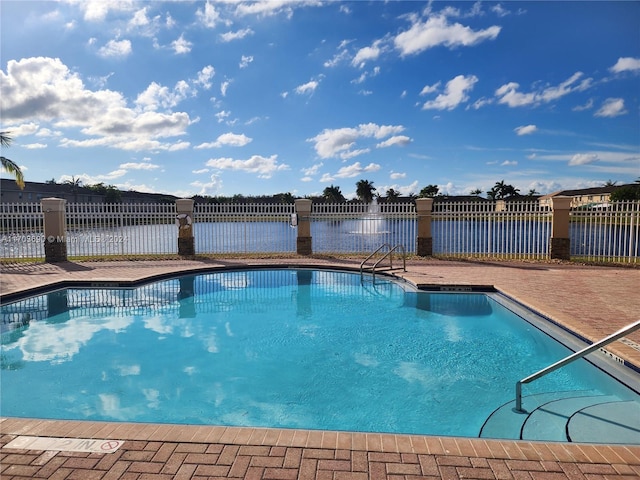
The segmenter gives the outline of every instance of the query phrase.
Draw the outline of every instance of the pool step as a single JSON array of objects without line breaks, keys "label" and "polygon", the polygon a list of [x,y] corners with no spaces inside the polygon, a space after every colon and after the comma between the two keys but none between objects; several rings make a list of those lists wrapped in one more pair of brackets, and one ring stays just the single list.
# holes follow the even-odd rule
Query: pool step
[{"label": "pool step", "polygon": [[606,443],[623,444],[640,444],[640,403],[632,401],[620,401],[616,402],[596,404],[582,409],[571,416],[567,425],[567,432],[570,441],[590,443],[602,442],[602,430],[606,430]]},{"label": "pool step", "polygon": [[640,403],[632,401],[622,401],[619,397],[598,394],[592,391],[581,392],[554,392],[528,396],[523,399],[523,406],[528,413],[514,412],[515,400],[502,405],[490,415],[481,429],[479,436],[485,438],[519,439],[535,441],[567,441],[587,443],[613,443],[640,444]]},{"label": "pool step", "polygon": [[553,441],[568,441],[566,426],[571,416],[581,409],[595,404],[619,401],[619,398],[614,396],[594,396],[588,395],[578,397],[564,398],[551,401],[541,405],[527,415],[521,429],[521,434],[520,438],[530,440]]}]

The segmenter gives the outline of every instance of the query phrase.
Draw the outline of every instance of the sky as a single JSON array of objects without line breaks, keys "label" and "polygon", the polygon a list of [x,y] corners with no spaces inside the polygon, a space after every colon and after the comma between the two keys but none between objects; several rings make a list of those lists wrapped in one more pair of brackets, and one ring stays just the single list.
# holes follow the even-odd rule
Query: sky
[{"label": "sky", "polygon": [[14,142],[1,153],[21,166],[27,182],[80,180],[84,185],[102,183],[126,190],[193,196],[269,195],[289,192],[298,197],[321,195],[325,187],[337,186],[347,198],[355,198],[356,182],[367,179],[383,197],[390,188],[403,195],[418,194],[426,185],[437,185],[444,195],[466,195],[477,189],[485,192],[501,180],[525,194],[601,186],[609,180],[623,185],[640,179],[640,2],[552,2],[284,1],[122,1],[100,0],[23,1],[0,0],[0,130],[10,132]]}]

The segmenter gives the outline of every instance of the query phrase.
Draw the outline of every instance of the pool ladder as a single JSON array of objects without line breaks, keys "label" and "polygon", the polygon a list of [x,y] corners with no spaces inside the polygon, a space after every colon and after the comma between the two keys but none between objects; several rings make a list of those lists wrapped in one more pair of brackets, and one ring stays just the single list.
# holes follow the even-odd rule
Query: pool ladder
[{"label": "pool ladder", "polygon": [[[393,270],[393,252],[399,250],[402,252],[402,258],[403,264],[402,268],[406,273],[406,251],[403,245],[399,244],[392,247],[387,243],[385,243],[380,246],[365,259],[360,263],[360,272],[361,278],[365,271],[372,273],[374,281],[376,272],[382,261],[388,258],[389,260],[389,264],[386,270]],[[370,260],[377,254],[381,252],[385,247],[389,250],[384,254],[370,266],[366,268],[366,263]]]}]

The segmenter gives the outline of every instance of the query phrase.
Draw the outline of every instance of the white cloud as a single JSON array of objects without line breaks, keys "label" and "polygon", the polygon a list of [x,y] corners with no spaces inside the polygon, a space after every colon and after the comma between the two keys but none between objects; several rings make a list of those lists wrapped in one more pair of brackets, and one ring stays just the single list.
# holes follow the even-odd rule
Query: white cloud
[{"label": "white cloud", "polygon": [[348,59],[350,55],[348,49],[344,48],[346,44],[344,40],[339,47],[340,51],[336,54],[334,56],[331,60],[328,60],[323,63],[323,66],[328,68],[335,67],[344,61]]},{"label": "white cloud", "polygon": [[625,71],[636,71],[640,70],[640,58],[626,57],[620,57],[614,66],[610,67],[610,71],[615,73],[619,73]]},{"label": "white cloud", "polygon": [[590,154],[575,154],[570,160],[568,164],[570,166],[584,165],[592,163],[598,160],[598,154],[588,153]]},{"label": "white cloud", "polygon": [[155,43],[157,41],[156,36],[161,28],[170,27],[170,25],[164,23],[161,15],[157,15],[150,18],[148,15],[150,7],[145,5],[144,7],[134,12],[133,16],[129,21],[127,25],[127,31],[146,37],[153,38]]},{"label": "white cloud", "polygon": [[472,46],[483,41],[496,39],[502,28],[495,25],[483,30],[475,31],[470,28],[459,23],[449,24],[445,15],[434,15],[423,21],[415,20],[409,29],[397,35],[394,40],[395,47],[400,51],[402,56],[416,54],[433,47],[442,45],[451,48],[462,46]]},{"label": "white cloud", "polygon": [[340,156],[341,159],[346,160],[365,154],[370,152],[371,151],[368,147],[363,149],[351,150],[341,153]]},{"label": "white cloud", "polygon": [[147,162],[139,162],[137,163],[124,163],[119,165],[119,169],[130,170],[155,170],[161,167],[158,165]]},{"label": "white cloud", "polygon": [[400,135],[398,136],[394,136],[384,141],[377,144],[375,148],[384,148],[394,146],[403,146],[407,145],[411,142],[411,138],[407,136]]},{"label": "white cloud", "polygon": [[295,88],[295,93],[299,95],[307,94],[311,94],[317,89],[319,85],[319,81],[315,80],[312,80]]},{"label": "white cloud", "polygon": [[396,172],[392,172],[389,177],[393,180],[401,179],[406,178],[407,174],[405,173]]},{"label": "white cloud", "polygon": [[576,106],[571,110],[576,111],[583,111],[591,109],[593,107],[594,103],[593,99],[589,99],[585,104]]},{"label": "white cloud", "polygon": [[381,46],[382,42],[380,40],[376,40],[370,47],[366,47],[362,48],[358,51],[354,57],[351,62],[352,66],[360,68],[364,67],[367,61],[372,61],[378,59],[381,54],[383,50]]},{"label": "white cloud", "polygon": [[[203,195],[212,195],[221,191],[223,183],[219,175],[215,174],[211,174],[209,182],[194,181],[190,185],[195,187],[199,189],[198,194]],[[194,171],[194,173],[199,173],[202,171]],[[203,169],[203,171],[207,171],[209,169]]]},{"label": "white cloud", "polygon": [[505,161],[504,161],[499,165],[504,166],[514,166],[518,164],[518,162],[517,161],[513,161],[507,160]]},{"label": "white cloud", "polygon": [[154,82],[149,85],[145,91],[138,95],[135,102],[140,108],[146,111],[155,111],[160,108],[169,109],[175,106],[190,95],[195,95],[195,92],[186,81],[179,81],[172,90],[165,86],[160,85]]},{"label": "white cloud", "polygon": [[206,90],[210,89],[212,85],[211,80],[215,75],[215,70],[213,66],[209,65],[206,66],[198,73],[197,78],[198,79],[193,82],[200,85]]},{"label": "white cloud", "polygon": [[226,133],[221,135],[217,138],[215,142],[203,143],[193,148],[197,149],[216,148],[226,146],[230,146],[241,147],[246,145],[252,141],[252,139],[243,134]]},{"label": "white cloud", "polygon": [[78,6],[84,13],[84,19],[93,22],[99,22],[105,19],[110,12],[110,11],[123,12],[128,12],[135,11],[139,6],[136,1],[132,0],[111,1],[99,0],[66,0],[66,2]]},{"label": "white cloud", "polygon": [[18,60],[10,60],[7,64],[7,73],[0,71],[0,90],[4,93],[0,98],[0,107],[5,122],[18,122],[25,119],[35,122],[51,122],[58,131],[69,128],[79,128],[81,133],[95,138],[80,140],[65,138],[60,142],[63,147],[74,147],[106,146],[128,150],[160,149],[171,150],[186,148],[189,142],[161,143],[158,138],[183,135],[191,121],[187,113],[180,112],[160,113],[153,111],[137,111],[128,107],[126,101],[121,93],[109,90],[88,90],[78,75],[74,73],[59,59],[37,57]]},{"label": "white cloud", "polygon": [[[222,110],[224,111],[217,112],[214,116],[218,119],[218,123],[221,123],[231,115],[231,112]],[[227,83],[229,82],[224,82]]]},{"label": "white cloud", "polygon": [[149,19],[147,16],[147,7],[145,6],[135,12],[133,16],[129,22],[129,27],[144,27],[150,23]]},{"label": "white cloud", "polygon": [[271,178],[275,172],[283,170],[288,170],[289,166],[285,164],[278,164],[276,154],[269,157],[265,157],[258,155],[254,155],[246,160],[242,160],[222,157],[224,158],[211,159],[206,162],[206,166],[222,170],[227,170],[244,171],[250,173],[258,173],[260,178]]},{"label": "white cloud", "polygon": [[495,94],[500,104],[506,104],[511,107],[516,107],[532,105],[537,105],[541,103],[547,103],[560,98],[576,91],[583,91],[591,87],[593,82],[590,77],[579,82],[577,81],[583,76],[583,72],[575,72],[570,78],[556,86],[549,87],[532,92],[526,93],[519,92],[519,84],[515,82],[510,82],[501,86],[496,90]]},{"label": "white cloud", "polygon": [[[98,175],[89,175],[85,173],[73,176],[77,179],[81,180],[82,184],[87,185],[95,184],[107,181],[111,181],[120,178],[128,172],[124,169],[120,169],[112,171],[106,174]],[[63,183],[70,180],[73,180],[73,177],[68,175],[62,175],[58,181]]]},{"label": "white cloud", "polygon": [[528,135],[533,133],[537,131],[538,130],[536,125],[528,125],[524,126],[520,126],[515,129],[516,134],[519,136]]},{"label": "white cloud", "polygon": [[236,7],[235,14],[239,16],[252,15],[263,16],[263,17],[283,14],[289,19],[292,17],[294,8],[299,8],[307,6],[319,6],[322,4],[316,0],[298,0],[294,1],[288,0],[259,0],[250,2],[238,2]]},{"label": "white cloud", "polygon": [[129,151],[161,150],[166,151],[177,151],[186,149],[190,146],[189,142],[180,141],[175,143],[162,142],[148,138],[142,137],[133,138],[130,136],[114,136],[84,140],[76,140],[64,138],[60,142],[61,147],[71,148],[74,147],[81,148],[104,147],[109,147]]},{"label": "white cloud", "polygon": [[502,17],[506,16],[510,14],[510,11],[506,10],[501,4],[497,4],[491,7],[491,11],[494,12],[497,16]]},{"label": "white cloud", "polygon": [[304,175],[308,177],[309,176],[317,175],[319,173],[319,169],[324,165],[321,161],[320,163],[312,165],[311,167],[304,169],[301,170]]},{"label": "white cloud", "polygon": [[503,85],[497,89],[495,93],[498,98],[499,96],[499,103],[505,103],[511,107],[521,106],[533,104],[535,101],[536,97],[534,93],[523,94],[517,91],[519,84],[515,82],[510,82],[507,84]]},{"label": "white cloud", "polygon": [[624,100],[621,98],[607,98],[604,102],[600,109],[596,112],[595,112],[594,116],[599,117],[616,117],[627,113],[624,106]]},{"label": "white cloud", "polygon": [[380,170],[381,166],[375,163],[371,163],[364,167],[358,162],[354,163],[354,164],[340,168],[338,172],[335,175],[336,178],[351,178],[355,177],[364,173],[373,172]]},{"label": "white cloud", "polygon": [[584,80],[575,86],[571,86],[574,84],[583,76],[583,72],[577,72],[565,81],[555,87],[549,87],[543,90],[540,94],[540,99],[544,102],[549,102],[562,97],[574,91],[584,91],[592,85],[592,79],[588,78]]},{"label": "white cloud", "polygon": [[420,93],[421,96],[424,95],[432,93],[437,92],[440,86],[441,82],[438,82],[430,86],[428,85],[425,86]]},{"label": "white cloud", "polygon": [[171,45],[173,49],[176,54],[185,54],[190,52],[193,44],[184,38],[184,34],[182,34],[178,39],[173,41]]},{"label": "white cloud", "polygon": [[228,32],[220,34],[220,39],[225,43],[241,39],[254,34],[254,31],[249,28],[245,28],[234,32]]},{"label": "white cloud", "polygon": [[196,12],[196,17],[200,23],[204,26],[208,28],[214,28],[221,20],[219,12],[216,9],[214,5],[207,0],[207,1],[203,9],[198,8]]},{"label": "white cloud", "polygon": [[[346,158],[352,155],[348,152],[359,138],[372,138],[381,139],[404,131],[404,126],[379,125],[370,123],[368,124],[362,124],[355,128],[326,129],[316,136],[307,140],[307,141],[316,143],[314,147],[320,158],[329,158],[339,156]],[[355,152],[362,153],[362,149]]]},{"label": "white cloud", "polygon": [[603,164],[607,164],[608,171],[613,171],[615,167],[620,173],[637,176],[637,172],[640,167],[640,154],[635,150],[633,146],[615,145],[604,145],[609,147],[613,150],[595,150],[577,154],[571,153],[539,153],[534,157],[539,160],[559,161],[568,162],[570,166],[590,164],[596,162]]},{"label": "white cloud", "polygon": [[105,45],[98,50],[98,54],[103,57],[124,57],[128,55],[132,52],[132,46],[130,41],[125,39],[126,40],[111,40]]},{"label": "white cloud", "polygon": [[435,100],[425,102],[422,108],[424,110],[432,109],[441,110],[452,110],[462,103],[466,102],[469,98],[467,92],[473,89],[478,80],[477,76],[471,75],[467,76],[459,75],[447,82],[444,93],[438,95]]},{"label": "white cloud", "polygon": [[43,137],[57,137],[62,135],[62,132],[58,131],[53,131],[47,128],[41,128],[36,132],[36,136]]},{"label": "white cloud", "polygon": [[227,93],[228,88],[231,83],[231,82],[227,80],[223,82],[222,82],[220,86],[220,91],[222,96],[225,97]]},{"label": "white cloud", "polygon": [[31,122],[23,124],[3,127],[3,131],[9,132],[11,138],[16,138],[27,135],[31,135],[38,132],[39,125],[34,122]]},{"label": "white cloud", "polygon": [[248,56],[242,55],[241,60],[239,66],[240,69],[248,67],[250,63],[254,60],[253,56]]},{"label": "white cloud", "polygon": [[30,149],[42,149],[47,148],[47,144],[37,143],[33,143],[31,144],[26,144],[22,145],[23,148]]}]

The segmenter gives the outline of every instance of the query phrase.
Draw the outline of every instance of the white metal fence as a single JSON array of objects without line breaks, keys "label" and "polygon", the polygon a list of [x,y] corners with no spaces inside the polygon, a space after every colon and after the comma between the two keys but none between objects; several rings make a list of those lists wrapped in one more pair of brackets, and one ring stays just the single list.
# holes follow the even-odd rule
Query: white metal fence
[{"label": "white metal fence", "polygon": [[[549,257],[552,212],[540,208],[538,202],[505,202],[502,209],[497,202],[479,201],[475,202],[434,202],[431,223],[434,255],[545,259]],[[67,237],[67,257],[149,254],[177,254],[176,204],[85,204],[69,203],[66,207]],[[416,253],[417,217],[414,203],[380,204],[374,203],[370,205],[359,203],[327,204],[312,204],[311,219],[312,248],[314,253],[361,254],[371,252],[384,243],[404,246],[407,253]],[[196,253],[295,253],[297,229],[290,227],[291,214],[295,212],[294,204],[196,204],[193,221]],[[571,212],[570,235],[572,257],[592,261],[639,262],[640,236],[640,201],[611,203],[598,209],[575,209]],[[0,208],[0,253],[3,259],[44,259],[43,214],[39,203],[1,203]]]},{"label": "white metal fence", "polygon": [[576,209],[571,212],[570,233],[571,256],[582,258],[589,261],[609,261],[635,263],[639,263],[640,253],[640,201],[630,201],[626,202],[617,202],[603,205],[599,208],[589,209]]},{"label": "white metal fence", "polygon": [[212,254],[221,253],[262,253],[267,252],[274,253],[281,252],[296,253],[296,230],[290,226],[291,216],[295,211],[294,204],[196,204],[194,208],[194,224],[195,252]]},{"label": "white metal fence", "polygon": [[44,249],[43,216],[40,203],[0,203],[0,252],[3,258],[28,258],[41,259],[45,258]]},{"label": "white metal fence", "polygon": [[391,246],[403,245],[407,253],[414,253],[416,249],[417,226],[415,205],[411,203],[381,204],[374,202],[370,204],[346,204],[326,204],[318,203],[312,205],[311,218],[311,234],[313,241],[313,252],[318,253],[370,253],[385,243]]},{"label": "white metal fence", "polygon": [[467,201],[465,202],[433,202],[432,218],[433,253],[437,255],[481,256],[515,258],[545,259],[549,257],[549,239],[551,235],[551,212],[541,210],[538,201],[506,202]]},{"label": "white metal fence", "polygon": [[87,204],[71,203],[66,205],[67,236],[66,234],[67,252],[68,257],[146,254],[177,254],[177,244],[176,209],[175,204],[107,204],[91,203]]}]

